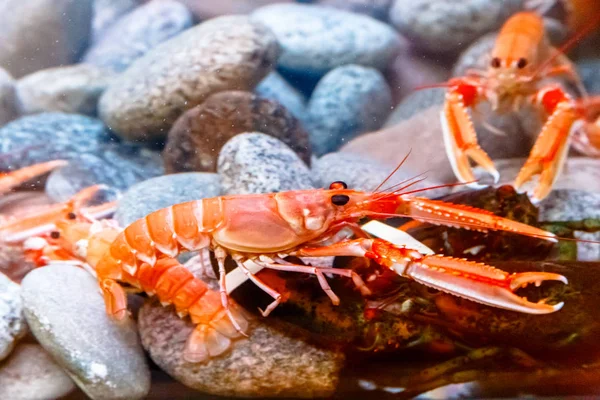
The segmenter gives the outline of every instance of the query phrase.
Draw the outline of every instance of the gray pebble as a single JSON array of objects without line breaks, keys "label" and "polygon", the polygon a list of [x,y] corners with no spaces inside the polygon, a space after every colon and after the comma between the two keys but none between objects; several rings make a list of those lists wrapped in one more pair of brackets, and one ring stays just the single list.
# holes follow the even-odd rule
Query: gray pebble
[{"label": "gray pebble", "polygon": [[142,0],[93,0],[93,15],[91,31],[91,43],[95,43],[102,37],[106,30],[117,22],[121,17],[137,7]]},{"label": "gray pebble", "polygon": [[582,79],[584,86],[589,93],[589,94],[596,95],[600,94],[600,59],[585,59],[580,61],[576,63],[577,70]]},{"label": "gray pebble", "polygon": [[115,218],[121,226],[126,226],[152,212],[168,206],[188,201],[218,196],[220,193],[219,180],[217,175],[213,173],[179,173],[153,178],[132,186],[119,200]]},{"label": "gray pebble", "polygon": [[16,95],[15,82],[8,72],[2,68],[0,68],[0,127],[5,124],[14,119],[19,115],[19,109],[18,100]]},{"label": "gray pebble", "polygon": [[99,153],[102,147],[110,141],[110,136],[102,122],[96,119],[80,115],[53,112],[55,113],[44,113],[22,117],[0,128],[0,166],[0,170],[18,169],[33,164],[56,159],[69,159],[74,158],[84,153]]},{"label": "gray pebble", "polygon": [[384,69],[394,57],[399,49],[400,43],[397,33],[389,26],[369,17],[327,7],[297,4],[277,4],[259,8],[252,15],[253,19],[263,23],[273,30],[282,48],[282,54],[278,65],[284,69],[303,74],[322,75],[336,67],[352,63]]},{"label": "gray pebble", "polygon": [[97,154],[81,154],[77,159],[73,159],[67,166],[52,172],[46,183],[46,194],[55,201],[60,202],[66,201],[82,189],[95,184],[106,184],[113,192],[113,196],[108,196],[105,200],[112,200],[120,192],[141,181],[163,174],[162,159],[159,153],[132,145],[118,145],[106,146]]},{"label": "gray pebble", "polygon": [[318,156],[335,150],[345,142],[365,132],[376,130],[382,126],[392,107],[391,92],[384,78],[377,70],[356,65],[348,65],[334,69],[321,79],[315,89],[308,104],[308,122],[307,126],[314,151]]},{"label": "gray pebble", "polygon": [[369,16],[385,22],[388,18],[389,10],[394,0],[320,0],[317,4],[324,6],[328,6]]},{"label": "gray pebble", "polygon": [[88,42],[92,13],[92,0],[4,0],[0,6],[0,65],[11,73],[15,78],[19,78],[35,71],[54,66],[71,64],[76,60]]},{"label": "gray pebble", "polygon": [[212,93],[230,89],[251,90],[270,70],[278,57],[278,48],[275,37],[263,26],[253,23],[245,16],[227,16],[213,19],[194,27],[159,45],[137,60],[111,84],[100,99],[99,112],[106,124],[118,134],[130,140],[154,141],[164,139],[174,121],[185,111],[201,103]]},{"label": "gray pebble", "polygon": [[266,99],[273,100],[287,108],[288,111],[301,121],[305,122],[307,118],[306,111],[306,99],[302,93],[301,93],[286,81],[281,75],[276,72],[271,72],[267,77],[260,82],[255,89],[255,93],[259,96]]},{"label": "gray pebble", "polygon": [[311,189],[314,185],[309,169],[293,150],[280,141],[270,136],[260,133],[245,133],[236,136],[228,141],[223,147],[219,156],[217,170],[221,180],[223,194],[253,194],[277,192],[290,190]]},{"label": "gray pebble", "polygon": [[86,394],[95,399],[140,399],[146,396],[150,388],[150,373],[137,334],[134,322],[128,317],[118,323],[114,321],[106,314],[104,302],[96,280],[86,271],[77,267],[65,265],[54,265],[37,269],[28,274],[22,282],[22,295],[27,321],[35,337]]},{"label": "gray pebble", "polygon": [[170,0],[152,1],[139,7],[120,19],[106,30],[99,40],[89,48],[83,58],[83,62],[120,72],[124,70],[134,61],[142,56],[158,44],[173,37],[192,26],[193,17],[186,7],[178,2]]},{"label": "gray pebble", "polygon": [[49,354],[40,346],[36,344],[21,344],[15,350],[11,356],[0,368],[0,398],[8,400],[45,400],[62,398],[75,389],[74,383],[64,371],[54,362]]},{"label": "gray pebble", "polygon": [[390,11],[390,20],[399,31],[410,40],[415,47],[432,52],[454,52],[469,45],[473,41],[485,33],[500,28],[506,19],[516,12],[522,10],[523,0],[511,0],[499,2],[492,0],[462,0],[458,1],[436,0],[396,0]]},{"label": "gray pebble", "polygon": [[55,111],[69,113],[76,113],[94,116],[96,113],[97,103],[100,96],[107,87],[113,76],[112,72],[90,65],[80,64],[70,66],[60,67],[42,70],[26,76],[17,82],[17,90],[23,114],[30,114]]},{"label": "gray pebble", "polygon": [[0,273],[0,361],[7,357],[13,349],[17,340],[24,336],[27,332],[27,325],[23,313],[21,297],[20,298],[21,289],[19,285],[8,278],[5,274]]}]

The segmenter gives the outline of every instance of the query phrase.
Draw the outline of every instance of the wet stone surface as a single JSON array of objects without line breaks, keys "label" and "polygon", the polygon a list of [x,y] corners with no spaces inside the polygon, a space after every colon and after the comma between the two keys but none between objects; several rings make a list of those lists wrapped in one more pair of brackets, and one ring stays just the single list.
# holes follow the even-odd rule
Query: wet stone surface
[{"label": "wet stone surface", "polygon": [[304,162],[288,147],[282,142],[270,136],[260,133],[246,133],[238,135],[225,144],[219,156],[217,171],[220,177],[223,194],[250,194],[278,192],[289,190],[312,189],[314,184],[310,171]]},{"label": "wet stone surface", "polygon": [[114,75],[109,71],[85,64],[75,64],[75,65],[42,70],[24,77],[17,82],[17,88],[22,114],[33,114],[48,111],[71,113],[76,113],[94,116],[96,112],[97,103],[100,96]]},{"label": "wet stone surface", "polygon": [[306,121],[306,99],[302,93],[300,92],[284,79],[281,75],[276,72],[271,72],[267,77],[260,82],[255,89],[255,93],[259,96],[266,99],[272,100],[282,105],[293,115],[303,123]]},{"label": "wet stone surface", "polygon": [[347,65],[333,70],[327,74],[320,80],[313,93],[307,107],[308,115],[307,127],[315,153],[321,155],[336,150],[345,142],[364,132],[376,130],[382,126],[392,107],[391,92],[384,78],[377,70],[356,65]]},{"label": "wet stone surface", "polygon": [[41,346],[34,344],[20,344],[6,362],[0,366],[0,398],[8,400],[21,400],[56,399],[65,396],[75,388],[74,383],[64,371],[53,361],[51,357]]},{"label": "wet stone surface", "polygon": [[54,265],[34,270],[26,276],[22,283],[22,297],[27,321],[35,337],[84,392],[93,398],[130,399],[144,398],[148,393],[150,385],[150,374],[137,334],[134,322],[128,318],[116,324],[106,315],[104,302],[99,290],[97,281],[87,272],[77,267],[62,265]]},{"label": "wet stone surface", "polygon": [[212,95],[201,105],[187,112],[177,120],[169,133],[166,147],[163,153],[167,172],[205,171],[212,172],[216,170],[219,151],[229,139],[241,133],[259,131],[281,140],[295,151],[308,164],[311,154],[308,135],[298,120],[279,103],[259,97],[249,92],[235,91],[227,91]]},{"label": "wet stone surface", "polygon": [[281,68],[303,74],[322,75],[336,67],[352,63],[384,69],[398,50],[399,38],[395,31],[389,26],[369,17],[327,7],[298,4],[277,4],[260,8],[251,15],[253,19],[262,23],[273,30],[282,48],[282,53],[278,63]]},{"label": "wet stone surface", "polygon": [[91,36],[90,43],[95,43],[101,38],[105,31],[123,16],[137,7],[142,0],[93,0],[93,13],[91,29]]},{"label": "wet stone surface", "polygon": [[4,274],[0,273],[0,361],[4,359],[10,354],[14,347],[17,340],[24,336],[28,331],[27,326],[23,312],[21,297],[21,290],[20,286],[12,281]]},{"label": "wet stone surface", "polygon": [[160,141],[165,138],[171,125],[184,112],[203,102],[211,94],[226,90],[251,90],[268,74],[275,63],[278,55],[278,46],[275,38],[269,30],[243,16],[226,16],[204,22],[155,47],[144,56],[136,61],[114,81],[100,99],[99,113],[103,121],[120,136],[129,140]]},{"label": "wet stone surface", "polygon": [[46,193],[54,200],[58,202],[65,201],[84,188],[96,184],[103,184],[108,186],[114,195],[139,182],[163,174],[162,158],[158,152],[128,144],[108,145],[96,154],[81,154],[77,159],[73,160],[66,166],[51,173],[46,183]]},{"label": "wet stone surface", "polygon": [[121,226],[126,226],[152,212],[171,205],[193,200],[218,196],[220,192],[219,179],[216,173],[179,173],[153,178],[132,186],[119,200],[115,218]]},{"label": "wet stone surface", "polygon": [[7,0],[2,3],[0,11],[0,65],[11,73],[14,77],[18,78],[41,69],[61,65],[70,64],[75,61],[88,41],[92,14],[92,6],[93,0],[30,0],[26,1],[16,0]]},{"label": "wet stone surface", "polygon": [[131,63],[142,56],[158,44],[173,37],[192,26],[193,20],[192,15],[185,6],[178,2],[170,0],[149,2],[137,8],[114,23],[101,36],[87,51],[83,58],[83,62],[120,72],[125,70]]}]

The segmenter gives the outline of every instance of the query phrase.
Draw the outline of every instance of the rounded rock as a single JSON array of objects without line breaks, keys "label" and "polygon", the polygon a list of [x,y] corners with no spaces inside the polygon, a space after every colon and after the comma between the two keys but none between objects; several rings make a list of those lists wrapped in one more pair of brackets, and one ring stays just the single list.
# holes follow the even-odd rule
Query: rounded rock
[{"label": "rounded rock", "polygon": [[236,136],[226,143],[221,150],[218,161],[218,173],[221,179],[222,192],[229,195],[238,194],[255,194],[277,192],[290,190],[313,189],[314,185],[309,169],[296,153],[282,142],[270,136],[260,133],[245,133]]},{"label": "rounded rock", "polygon": [[87,44],[89,37],[93,0],[4,0],[0,6],[0,65],[10,72],[16,79],[38,70],[55,66],[72,64],[79,56],[81,52]]},{"label": "rounded rock", "polygon": [[276,102],[282,105],[293,115],[299,120],[304,123],[306,120],[306,99],[303,94],[286,81],[281,75],[276,72],[271,72],[267,77],[260,82],[255,89],[255,93],[259,96]]},{"label": "rounded rock", "polygon": [[379,71],[357,65],[348,65],[334,69],[321,79],[315,89],[308,104],[308,121],[307,126],[314,151],[318,156],[335,150],[345,142],[363,133],[375,130],[381,127],[392,108],[391,92],[385,80]]},{"label": "rounded rock", "polygon": [[114,217],[120,225],[124,227],[154,211],[176,204],[188,201],[218,196],[220,192],[219,179],[216,173],[179,173],[152,178],[131,187],[118,201],[118,207]]},{"label": "rounded rock", "polygon": [[238,134],[246,132],[260,131],[281,140],[296,152],[308,165],[311,155],[308,136],[297,119],[282,106],[276,102],[261,98],[249,92],[235,91],[227,91],[212,95],[201,105],[185,113],[178,119],[169,133],[165,149],[163,155],[167,172],[203,171],[212,172],[216,171],[218,154],[225,143]]},{"label": "rounded rock", "polygon": [[210,20],[190,29],[159,45],[137,60],[112,83],[100,99],[99,112],[104,122],[119,135],[130,140],[152,141],[164,139],[174,121],[184,112],[203,102],[211,94],[227,90],[252,90],[270,71],[278,56],[278,46],[275,38],[265,27],[251,22],[246,16],[228,16]]},{"label": "rounded rock", "polygon": [[18,99],[16,95],[15,81],[6,70],[0,67],[0,126],[4,125],[17,117],[19,113],[18,107],[19,109]]},{"label": "rounded rock", "polygon": [[317,4],[324,6],[328,6],[344,10],[366,15],[385,22],[388,18],[389,10],[392,4],[393,0],[320,0]]},{"label": "rounded rock", "polygon": [[282,53],[278,65],[284,69],[303,74],[323,75],[333,68],[348,64],[356,64],[385,69],[400,47],[399,36],[391,27],[372,18],[328,7],[298,4],[275,4],[258,9],[252,15],[253,19],[264,24],[273,30],[282,48]]},{"label": "rounded rock", "polygon": [[53,112],[37,114],[23,117],[9,123],[0,129],[0,170],[11,170],[54,159],[73,159],[84,153],[99,153],[104,145],[110,142],[111,138],[102,122],[96,119],[80,115]]},{"label": "rounded rock", "polygon": [[7,357],[13,349],[17,340],[24,336],[27,332],[27,326],[23,312],[21,297],[21,289],[19,285],[8,278],[5,274],[0,273],[0,361]]},{"label": "rounded rock", "polygon": [[135,324],[130,318],[126,318],[117,324],[106,314],[104,302],[96,280],[87,272],[80,268],[68,265],[53,265],[37,269],[28,274],[22,282],[22,295],[26,318],[32,332],[44,348],[86,394],[92,398],[129,399],[142,399],[148,394],[150,387],[150,372],[135,328]]},{"label": "rounded rock", "polygon": [[123,16],[137,7],[141,0],[94,0],[93,5],[93,14],[91,30],[91,43],[95,43],[101,38],[105,31]]},{"label": "rounded rock", "polygon": [[390,19],[399,32],[408,38],[415,47],[431,52],[451,53],[467,46],[473,41],[485,33],[500,28],[506,19],[516,12],[522,10],[523,0],[512,0],[500,2],[492,0],[461,0],[457,1],[437,0],[418,0],[412,1],[396,0],[390,11]]},{"label": "rounded rock", "polygon": [[162,159],[159,153],[133,145],[122,144],[104,147],[98,154],[81,154],[77,159],[73,159],[68,165],[52,172],[46,183],[46,194],[55,201],[62,202],[67,200],[84,188],[97,184],[104,184],[117,193],[124,191],[133,185],[144,180],[163,174]]},{"label": "rounded rock", "polygon": [[16,86],[23,114],[32,114],[44,112],[59,112],[84,114],[94,116],[96,112],[98,99],[110,82],[114,75],[109,71],[91,65],[81,64],[71,66],[59,67],[39,71],[24,77],[18,81]]},{"label": "rounded rock", "polygon": [[118,72],[122,72],[132,63],[160,43],[173,37],[192,26],[193,22],[193,17],[186,7],[178,2],[171,0],[163,0],[161,1],[152,1],[137,8],[116,22],[106,30],[100,39],[89,48],[83,58],[83,62],[91,64]]},{"label": "rounded rock", "polygon": [[55,399],[61,398],[75,389],[74,383],[62,369],[55,363],[47,352],[40,346],[36,344],[20,344],[11,356],[0,368],[0,398],[14,400]]}]

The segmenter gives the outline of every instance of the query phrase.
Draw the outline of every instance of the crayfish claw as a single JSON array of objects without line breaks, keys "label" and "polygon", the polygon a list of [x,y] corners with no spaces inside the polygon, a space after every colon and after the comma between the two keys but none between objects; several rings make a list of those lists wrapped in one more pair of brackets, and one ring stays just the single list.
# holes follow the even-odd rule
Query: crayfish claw
[{"label": "crayfish claw", "polygon": [[565,284],[569,284],[567,278],[562,275],[553,273],[539,272],[527,272],[523,273],[515,273],[509,276],[510,282],[510,289],[514,291],[522,287],[526,287],[529,283],[534,283],[536,287],[539,287],[543,281],[551,281],[549,280],[559,281]]}]

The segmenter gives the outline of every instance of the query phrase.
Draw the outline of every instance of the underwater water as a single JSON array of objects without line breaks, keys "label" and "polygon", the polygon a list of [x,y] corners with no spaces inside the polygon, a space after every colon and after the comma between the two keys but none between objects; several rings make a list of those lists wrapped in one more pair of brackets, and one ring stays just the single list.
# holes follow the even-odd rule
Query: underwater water
[{"label": "underwater water", "polygon": [[600,395],[600,0],[0,0],[0,399],[161,399],[310,398],[353,399],[576,398]]}]

